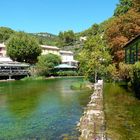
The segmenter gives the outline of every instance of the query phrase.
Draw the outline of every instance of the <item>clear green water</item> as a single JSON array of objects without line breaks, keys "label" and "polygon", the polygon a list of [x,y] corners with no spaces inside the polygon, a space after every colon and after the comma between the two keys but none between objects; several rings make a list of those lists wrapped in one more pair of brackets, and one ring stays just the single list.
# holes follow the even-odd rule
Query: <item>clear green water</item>
[{"label": "clear green water", "polygon": [[76,130],[76,125],[79,120],[84,108],[89,100],[90,93],[88,89],[78,90],[71,90],[71,84],[84,81],[80,78],[69,78],[67,79],[55,79],[36,81],[24,81],[8,82],[0,83],[0,140],[62,140],[65,134],[74,137],[71,139],[78,139],[74,138],[79,134]]},{"label": "clear green water", "polygon": [[106,128],[107,136],[113,140],[140,140],[140,100],[139,100],[133,96],[135,95],[131,92],[130,92],[124,88],[124,85],[120,84],[105,84],[104,89],[104,102],[105,106],[106,124],[107,125]]}]

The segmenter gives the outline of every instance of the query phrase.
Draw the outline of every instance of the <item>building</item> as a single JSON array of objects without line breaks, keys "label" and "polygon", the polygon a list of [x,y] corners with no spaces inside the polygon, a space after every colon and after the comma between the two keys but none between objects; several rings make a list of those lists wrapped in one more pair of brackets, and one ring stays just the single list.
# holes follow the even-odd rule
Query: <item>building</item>
[{"label": "building", "polygon": [[15,79],[16,77],[16,79],[20,77],[22,78],[29,75],[29,71],[26,69],[30,67],[28,66],[30,65],[26,64],[12,61],[9,57],[6,56],[6,48],[3,42],[1,45],[0,43],[0,79],[12,79],[10,78]]},{"label": "building", "polygon": [[138,35],[127,43],[127,44],[124,45],[125,53],[125,62],[129,64],[133,64],[138,61],[140,61],[140,34]]},{"label": "building", "polygon": [[[42,53],[40,54],[45,55],[49,53],[51,53],[57,55],[59,55],[60,56],[62,60],[62,64],[67,64],[73,66],[77,66],[78,62],[79,61],[74,60],[73,56],[73,52],[69,51],[67,51],[59,50],[61,49],[55,46],[41,45],[42,51]],[[6,57],[6,48],[4,44],[0,44],[0,57]]]},{"label": "building", "polygon": [[5,57],[6,55],[6,48],[3,42],[1,45],[0,43],[0,57]]},{"label": "building", "polygon": [[41,45],[42,51],[42,53],[40,54],[44,55],[50,53],[58,55],[60,55],[59,51],[61,50],[59,48],[55,46]]},{"label": "building", "polygon": [[29,68],[29,65],[27,64],[17,62],[13,62],[10,58],[6,57],[0,57],[0,79],[12,79],[10,78],[15,79],[16,77],[16,79],[20,77],[22,78],[23,77],[30,75],[27,69]]},{"label": "building", "polygon": [[[60,55],[59,51],[61,50],[57,47],[55,46],[53,46],[41,45],[42,51],[42,55],[44,55],[50,53],[58,55]],[[6,47],[4,43],[0,44],[0,57],[6,57]]]},{"label": "building", "polygon": [[66,51],[60,50],[60,55],[62,60],[62,64],[67,64],[71,66],[77,66],[78,65],[78,61],[74,60],[73,56],[73,52],[69,51]]},{"label": "building", "polygon": [[82,36],[78,39],[82,42],[87,40],[87,37],[85,36]]}]

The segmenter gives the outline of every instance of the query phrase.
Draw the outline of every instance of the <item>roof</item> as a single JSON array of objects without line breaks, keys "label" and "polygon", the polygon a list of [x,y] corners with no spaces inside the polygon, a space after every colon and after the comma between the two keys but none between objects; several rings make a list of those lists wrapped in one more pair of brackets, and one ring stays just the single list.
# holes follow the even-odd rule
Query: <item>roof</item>
[{"label": "roof", "polygon": [[29,65],[24,63],[0,63],[0,68],[1,66],[8,67],[29,67]]},{"label": "roof", "polygon": [[74,53],[70,51],[66,51],[60,50],[60,54],[72,54]]},{"label": "roof", "polygon": [[3,62],[14,62],[8,57],[0,57],[0,63]]},{"label": "roof", "polygon": [[25,67],[29,67],[29,65],[24,63],[16,62],[12,61],[9,57],[0,57],[0,66],[11,66],[22,67],[20,66]]},{"label": "roof", "polygon": [[133,38],[124,45],[123,48],[125,48],[129,45],[134,42],[138,39],[140,38],[140,34],[139,34]]},{"label": "roof", "polygon": [[57,66],[54,67],[57,68],[68,68],[66,69],[77,68],[75,66],[71,66],[66,64],[61,64]]},{"label": "roof", "polygon": [[58,47],[54,46],[41,45],[41,48],[49,49],[56,50],[60,50]]}]

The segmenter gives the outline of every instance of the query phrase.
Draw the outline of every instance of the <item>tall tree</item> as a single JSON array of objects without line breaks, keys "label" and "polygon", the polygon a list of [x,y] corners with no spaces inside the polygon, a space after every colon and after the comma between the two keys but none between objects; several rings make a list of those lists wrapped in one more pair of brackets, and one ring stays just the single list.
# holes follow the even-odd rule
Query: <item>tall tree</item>
[{"label": "tall tree", "polygon": [[60,64],[61,60],[60,56],[53,54],[49,53],[51,54],[43,55],[42,55],[38,57],[38,61],[36,65],[37,66],[37,70],[38,74],[43,76],[47,76],[51,75],[52,70],[53,70],[56,65]]},{"label": "tall tree", "polygon": [[14,34],[8,41],[6,45],[7,51],[7,55],[11,57],[10,58],[14,60],[15,61],[31,63],[35,63],[37,61],[37,57],[41,54],[41,48],[35,38],[23,32],[19,32],[19,33]]},{"label": "tall tree", "polygon": [[80,66],[80,70],[84,73],[87,78],[91,78],[93,79],[95,78],[96,80],[96,74],[98,73],[99,76],[103,76],[106,72],[106,66],[107,66],[109,61],[111,60],[111,56],[109,54],[108,49],[105,44],[101,37],[99,36],[93,36],[86,41],[84,46],[80,54],[79,55]]},{"label": "tall tree", "polygon": [[111,53],[113,57],[114,62],[118,63],[123,61],[124,59],[124,52],[123,45],[136,36],[140,33],[140,13],[136,12],[135,10],[131,9],[125,14],[118,16],[120,17],[114,17],[108,24],[105,33],[105,37],[111,49]]}]

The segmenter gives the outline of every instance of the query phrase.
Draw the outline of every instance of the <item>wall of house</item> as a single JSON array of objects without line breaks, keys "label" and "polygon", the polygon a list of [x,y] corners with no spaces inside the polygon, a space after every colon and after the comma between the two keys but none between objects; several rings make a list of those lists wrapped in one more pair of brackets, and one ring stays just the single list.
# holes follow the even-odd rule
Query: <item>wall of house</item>
[{"label": "wall of house", "polygon": [[0,44],[0,57],[6,57],[6,48],[4,44]]},{"label": "wall of house", "polygon": [[73,54],[68,54],[60,53],[62,60],[62,62],[65,61],[63,62],[68,61],[73,61],[74,59],[73,58]]},{"label": "wall of house", "polygon": [[50,53],[57,55],[60,55],[59,50],[47,49],[42,48],[42,53],[40,54],[44,55]]}]

